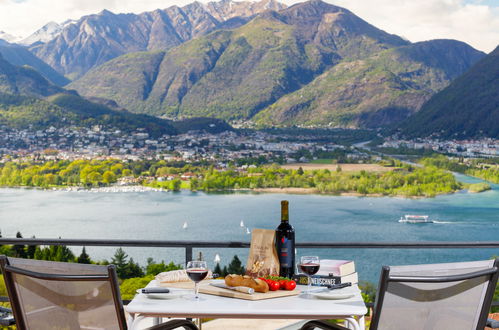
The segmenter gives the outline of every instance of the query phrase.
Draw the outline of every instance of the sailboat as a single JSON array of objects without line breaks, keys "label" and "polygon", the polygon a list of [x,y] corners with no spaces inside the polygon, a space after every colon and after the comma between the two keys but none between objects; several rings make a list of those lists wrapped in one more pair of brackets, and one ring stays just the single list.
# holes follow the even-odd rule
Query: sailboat
[{"label": "sailboat", "polygon": [[251,234],[250,230],[247,226],[246,230],[246,234]]},{"label": "sailboat", "polygon": [[244,226],[244,222],[242,219],[240,222],[240,227],[244,227],[245,225]]},{"label": "sailboat", "polygon": [[184,230],[188,228],[188,224],[186,220],[186,223],[185,221],[182,227]]}]

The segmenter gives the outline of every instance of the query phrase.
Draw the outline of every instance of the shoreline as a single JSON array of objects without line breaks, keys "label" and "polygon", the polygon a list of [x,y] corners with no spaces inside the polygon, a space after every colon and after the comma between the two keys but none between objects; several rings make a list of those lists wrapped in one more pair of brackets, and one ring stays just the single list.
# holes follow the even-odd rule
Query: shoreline
[{"label": "shoreline", "polygon": [[[447,194],[438,194],[435,196],[416,196],[375,194],[363,194],[356,192],[326,193],[319,192],[316,188],[306,188],[288,187],[286,188],[250,188],[228,189],[208,191],[199,190],[197,191],[192,191],[188,189],[181,189],[181,191],[198,192],[203,192],[207,194],[224,192],[231,193],[243,192],[258,193],[267,193],[274,194],[278,193],[285,194],[308,195],[318,195],[344,197],[380,197],[401,198],[412,199],[433,198],[442,195],[449,195]],[[136,192],[140,193],[145,192],[173,192],[171,190],[138,185],[129,185],[127,186],[120,186],[98,187],[87,188],[81,187],[53,187],[49,188],[33,187],[20,186],[14,187],[0,187],[0,189],[20,189],[33,190],[52,191],[97,193],[121,193]],[[460,191],[467,191],[467,193],[481,193],[479,192],[470,192],[465,189],[448,193],[451,194],[457,193]]]},{"label": "shoreline", "polygon": [[428,198],[432,198],[427,196],[416,196],[394,195],[372,194],[363,194],[356,192],[329,193],[323,193],[319,192],[316,188],[298,188],[290,187],[288,188],[261,188],[249,189],[247,190],[252,192],[271,193],[281,193],[290,194],[311,195],[309,194],[316,195],[338,196],[343,197],[382,197],[405,198],[415,199]]},{"label": "shoreline", "polygon": [[0,189],[22,189],[29,190],[52,191],[74,192],[83,193],[81,192],[91,193],[115,193],[138,192],[166,192],[170,191],[165,189],[159,188],[155,188],[146,186],[134,185],[129,185],[125,186],[119,186],[97,187],[87,188],[75,186],[61,187],[54,187],[46,188],[38,187],[16,186],[9,187],[9,186],[0,187]]}]

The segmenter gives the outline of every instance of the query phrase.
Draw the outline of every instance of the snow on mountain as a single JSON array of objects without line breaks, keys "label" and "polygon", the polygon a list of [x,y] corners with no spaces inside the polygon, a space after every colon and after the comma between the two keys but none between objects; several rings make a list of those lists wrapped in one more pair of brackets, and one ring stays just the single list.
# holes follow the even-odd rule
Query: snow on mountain
[{"label": "snow on mountain", "polygon": [[68,20],[60,24],[54,22],[50,22],[45,25],[41,28],[26,38],[19,41],[20,44],[28,46],[32,45],[39,42],[44,43],[48,42],[57,37],[63,30],[67,26],[71,24],[77,22],[73,20]]}]

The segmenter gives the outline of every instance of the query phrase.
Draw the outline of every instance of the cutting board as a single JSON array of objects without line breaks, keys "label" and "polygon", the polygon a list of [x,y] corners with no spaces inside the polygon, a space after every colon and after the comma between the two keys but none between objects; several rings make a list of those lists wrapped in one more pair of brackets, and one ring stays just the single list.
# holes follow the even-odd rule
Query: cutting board
[{"label": "cutting board", "polygon": [[[270,291],[266,293],[262,293],[256,292],[252,295],[228,289],[221,288],[210,285],[211,280],[201,281],[199,288],[200,293],[215,295],[233,298],[249,300],[259,300],[276,298],[299,295],[301,290],[296,289],[292,291],[282,290],[274,291]],[[161,286],[168,287],[177,288],[190,289],[194,290],[194,282],[178,282],[176,283],[161,283]]]}]

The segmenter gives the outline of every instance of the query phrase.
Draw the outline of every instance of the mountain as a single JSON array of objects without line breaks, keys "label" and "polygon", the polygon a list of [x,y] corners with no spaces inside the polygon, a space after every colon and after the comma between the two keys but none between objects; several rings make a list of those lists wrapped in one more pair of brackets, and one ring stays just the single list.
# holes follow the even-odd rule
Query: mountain
[{"label": "mountain", "polygon": [[73,20],[68,20],[60,24],[54,22],[50,22],[45,25],[41,28],[29,36],[19,41],[18,43],[25,46],[32,46],[36,44],[40,44],[46,43],[57,37],[62,32],[64,28],[71,24],[76,22]]},{"label": "mountain", "polygon": [[15,66],[7,62],[0,54],[0,124],[17,128],[26,128],[31,125],[36,128],[55,126],[71,125],[84,126],[98,124],[111,126],[127,130],[132,130],[139,127],[145,127],[152,135],[165,134],[174,134],[178,131],[168,121],[144,115],[133,114],[125,111],[114,111],[105,106],[88,101],[73,92],[69,92],[52,84],[32,68]]},{"label": "mountain", "polygon": [[265,0],[258,4],[251,2],[235,2],[226,0],[224,1],[205,5],[197,2],[182,7],[172,6],[166,9],[138,14],[114,14],[106,10],[98,14],[86,16],[75,22],[64,27],[55,38],[45,43],[35,43],[30,50],[60,73],[71,79],[78,78],[92,68],[114,58],[127,53],[140,51],[167,50],[179,45],[193,38],[207,33],[219,28],[239,26],[247,22],[248,18],[264,10],[273,9],[280,9],[285,6],[273,0]]},{"label": "mountain", "polygon": [[130,111],[177,118],[207,116],[225,119],[251,119],[263,126],[276,125],[326,125],[350,127],[377,127],[402,120],[415,111],[434,93],[443,88],[455,77],[462,73],[484,55],[464,43],[448,40],[437,40],[412,44],[395,35],[387,33],[369,24],[346,9],[315,0],[311,0],[279,11],[266,11],[237,29],[216,31],[196,38],[168,51],[143,52],[124,55],[93,69],[69,86],[83,95],[111,99]]},{"label": "mountain", "polygon": [[5,60],[0,53],[0,92],[12,94],[20,94],[38,97],[43,97],[57,93],[63,92],[63,89],[52,84],[35,70],[30,67],[26,67],[16,66]]},{"label": "mountain", "polygon": [[434,136],[444,138],[488,137],[499,138],[499,45],[495,50],[482,59],[466,72],[441,91],[433,96],[429,101],[424,104],[420,111],[410,118],[400,126],[400,132],[404,135],[412,137]]},{"label": "mountain", "polygon": [[11,64],[19,66],[29,66],[35,69],[40,73],[47,79],[53,83],[59,86],[63,86],[69,83],[69,80],[60,74],[47,64],[35,56],[30,51],[23,47],[8,43],[4,43],[0,45],[0,54],[3,58],[11,63]]},{"label": "mountain", "polygon": [[343,61],[314,80],[303,88],[282,98],[256,116],[253,120],[261,125],[314,125],[327,124],[334,127],[340,126],[363,127],[383,127],[402,121],[415,112],[436,92],[447,86],[449,82],[464,72],[484,55],[464,43],[452,40],[432,40],[394,48],[377,53],[364,59]]},{"label": "mountain", "polygon": [[222,120],[210,118],[193,118],[175,122],[141,114],[133,114],[119,107],[112,101],[99,99],[87,100],[73,91],[68,91],[52,84],[32,68],[15,66],[4,60],[0,54],[0,125],[4,125],[12,128],[23,129],[30,127],[34,129],[41,129],[51,127],[66,127],[70,126],[85,127],[99,125],[128,132],[141,128],[146,130],[153,137],[165,134],[174,134],[187,132],[191,130],[202,130],[213,133],[217,133],[234,129]]}]

